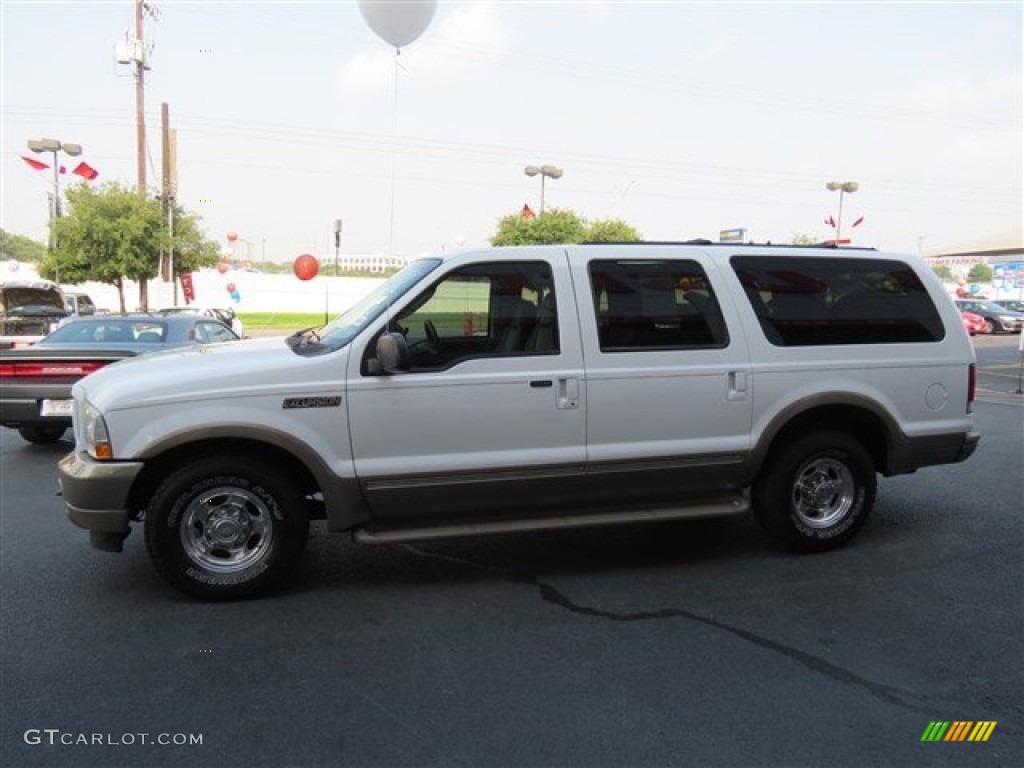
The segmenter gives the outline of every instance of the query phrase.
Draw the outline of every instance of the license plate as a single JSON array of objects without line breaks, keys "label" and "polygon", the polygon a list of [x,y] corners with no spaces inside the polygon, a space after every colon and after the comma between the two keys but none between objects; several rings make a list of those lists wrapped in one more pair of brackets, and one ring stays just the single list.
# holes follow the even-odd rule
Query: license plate
[{"label": "license plate", "polygon": [[40,415],[44,417],[61,416],[70,417],[72,414],[73,404],[73,400],[69,399],[61,399],[57,400],[45,399],[41,401],[40,410]]}]

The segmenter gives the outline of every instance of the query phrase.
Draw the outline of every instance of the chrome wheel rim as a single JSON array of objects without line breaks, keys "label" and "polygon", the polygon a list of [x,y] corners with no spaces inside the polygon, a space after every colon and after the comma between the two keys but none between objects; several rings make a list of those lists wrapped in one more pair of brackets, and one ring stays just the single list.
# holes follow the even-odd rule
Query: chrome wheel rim
[{"label": "chrome wheel rim", "polygon": [[271,546],[273,535],[272,516],[266,502],[249,490],[235,486],[226,486],[212,489],[191,501],[183,514],[179,530],[182,545],[186,554],[193,562],[210,571],[218,573],[236,573],[245,570],[265,557]]},{"label": "chrome wheel rim", "polygon": [[829,458],[818,458],[807,463],[798,474],[793,485],[793,508],[798,518],[809,527],[821,529],[833,526],[848,514],[853,505],[855,496],[855,482],[850,469],[842,462]]}]

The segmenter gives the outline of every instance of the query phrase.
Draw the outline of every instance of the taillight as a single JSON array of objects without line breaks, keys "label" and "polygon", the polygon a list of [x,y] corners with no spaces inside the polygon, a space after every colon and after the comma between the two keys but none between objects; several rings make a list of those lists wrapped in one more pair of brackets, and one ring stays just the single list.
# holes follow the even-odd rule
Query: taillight
[{"label": "taillight", "polygon": [[30,378],[53,377],[83,377],[103,367],[107,363],[98,361],[69,362],[24,362],[4,363],[0,364],[0,378]]},{"label": "taillight", "polygon": [[968,375],[967,402],[967,412],[969,413],[973,412],[973,403],[975,398],[976,382],[976,365],[972,362],[969,366]]}]

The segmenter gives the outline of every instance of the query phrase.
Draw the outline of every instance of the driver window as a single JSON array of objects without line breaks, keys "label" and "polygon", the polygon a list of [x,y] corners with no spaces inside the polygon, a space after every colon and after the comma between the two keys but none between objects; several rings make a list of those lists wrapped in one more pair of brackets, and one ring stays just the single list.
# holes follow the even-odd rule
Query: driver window
[{"label": "driver window", "polygon": [[412,370],[441,370],[452,366],[463,360],[482,357],[551,354],[558,353],[557,319],[551,269],[547,262],[499,262],[472,265],[456,270],[423,294],[393,321],[393,329],[402,332],[409,347]]}]

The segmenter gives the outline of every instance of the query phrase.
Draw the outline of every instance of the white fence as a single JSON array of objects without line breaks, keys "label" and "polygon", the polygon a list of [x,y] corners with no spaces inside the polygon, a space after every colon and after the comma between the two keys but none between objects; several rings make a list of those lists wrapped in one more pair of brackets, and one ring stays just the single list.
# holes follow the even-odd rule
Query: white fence
[{"label": "white fence", "polygon": [[[194,305],[214,307],[232,307],[239,312],[324,312],[333,317],[349,307],[384,279],[380,278],[332,277],[320,275],[309,281],[302,281],[291,274],[267,274],[242,270],[229,270],[222,274],[216,269],[205,269],[192,274],[196,297]],[[99,308],[117,312],[119,308],[117,288],[105,283],[89,282],[78,285],[61,284],[64,289],[88,293]],[[158,279],[149,281],[149,308],[156,309],[174,305],[173,286]],[[30,280],[38,277],[32,264],[5,262],[0,265],[0,280]],[[139,306],[138,284],[125,282],[125,306],[131,312]],[[177,293],[177,305],[185,305],[180,284]],[[229,287],[233,287],[239,298],[233,301]]]}]

